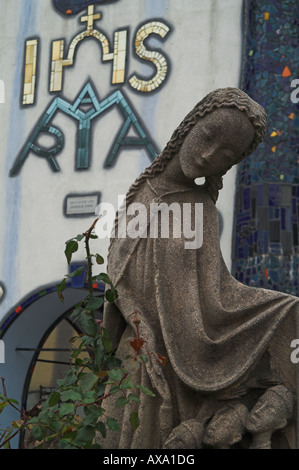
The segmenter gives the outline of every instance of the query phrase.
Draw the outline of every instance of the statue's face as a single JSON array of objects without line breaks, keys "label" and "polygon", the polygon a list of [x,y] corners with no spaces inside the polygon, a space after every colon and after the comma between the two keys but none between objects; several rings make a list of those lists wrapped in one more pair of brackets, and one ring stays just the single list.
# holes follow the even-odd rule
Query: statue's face
[{"label": "statue's face", "polygon": [[284,415],[285,407],[282,402],[280,398],[275,394],[266,392],[258,401],[251,411],[247,419],[246,423],[246,427],[249,431],[253,433],[257,433],[269,431],[272,431],[283,428],[287,423],[287,419]]},{"label": "statue's face", "polygon": [[237,162],[240,157],[250,145],[254,138],[254,129],[245,113],[240,111],[235,108],[219,108],[201,118],[195,126],[190,131],[186,137],[179,153],[179,157],[182,170],[186,177],[194,180],[195,178],[217,174],[223,174],[233,165]]},{"label": "statue's face", "polygon": [[231,445],[241,440],[242,437],[240,432],[241,424],[239,420],[236,412],[231,409],[222,410],[215,414],[215,415],[207,427],[204,437],[204,443],[212,446]]}]

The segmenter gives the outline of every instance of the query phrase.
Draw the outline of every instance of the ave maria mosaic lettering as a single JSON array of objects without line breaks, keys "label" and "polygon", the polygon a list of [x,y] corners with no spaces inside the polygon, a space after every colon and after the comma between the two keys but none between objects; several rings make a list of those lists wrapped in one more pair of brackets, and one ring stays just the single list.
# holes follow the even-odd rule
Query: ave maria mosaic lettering
[{"label": "ave maria mosaic lettering", "polygon": [[[143,146],[146,150],[151,161],[154,159],[157,154],[154,144],[129,104],[127,100],[119,90],[113,93],[101,102],[97,98],[91,84],[87,83],[75,101],[71,103],[59,97],[55,98],[41,118],[28,139],[24,147],[18,156],[10,172],[10,176],[16,176],[20,171],[31,152],[40,157],[45,158],[53,172],[60,172],[60,167],[55,158],[63,147],[64,138],[62,131],[50,124],[57,111],[61,111],[78,122],[78,137],[76,163],[76,169],[85,169],[89,168],[90,133],[92,121],[113,106],[117,106],[123,117],[123,124],[120,131],[116,137],[114,142],[104,164],[105,167],[113,165],[122,146]],[[36,143],[41,133],[48,133],[56,137],[57,142],[55,146],[47,149],[40,146]],[[128,133],[132,126],[139,137],[129,137]],[[86,113],[80,108],[80,105],[91,105]]]}]

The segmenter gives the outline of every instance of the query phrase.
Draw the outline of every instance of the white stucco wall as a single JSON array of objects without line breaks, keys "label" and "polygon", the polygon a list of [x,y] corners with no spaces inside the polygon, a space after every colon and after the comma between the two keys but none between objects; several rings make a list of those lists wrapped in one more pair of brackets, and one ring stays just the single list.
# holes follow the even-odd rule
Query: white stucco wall
[{"label": "white stucco wall", "polygon": [[[23,298],[38,287],[58,282],[68,270],[64,252],[64,241],[88,228],[94,218],[66,218],[63,214],[63,200],[68,193],[101,192],[101,201],[116,203],[118,194],[125,194],[131,183],[150,162],[145,151],[141,149],[122,149],[113,168],[103,169],[103,163],[121,122],[118,110],[110,110],[93,123],[91,139],[92,159],[88,170],[75,171],[76,139],[76,122],[61,113],[52,122],[63,131],[65,140],[64,147],[57,159],[62,171],[53,173],[44,159],[30,154],[19,175],[11,178],[9,172],[19,152],[55,95],[49,93],[48,85],[52,40],[64,38],[67,45],[76,34],[85,27],[78,20],[83,14],[67,18],[57,13],[49,2],[37,0],[0,0],[1,13],[0,20],[0,79],[5,83],[5,103],[0,103],[0,182],[1,188],[0,211],[0,282],[4,285],[6,293],[0,305],[0,320]],[[241,31],[242,0],[189,0],[182,5],[181,0],[120,0],[112,4],[97,6],[96,10],[102,12],[102,17],[94,26],[105,33],[113,44],[114,31],[127,28],[129,33],[127,71],[127,78],[134,73],[145,78],[153,75],[155,69],[133,55],[133,42],[137,29],[141,24],[158,19],[167,23],[171,30],[162,42],[157,36],[149,38],[147,44],[154,49],[160,48],[170,64],[166,83],[152,94],[136,93],[127,81],[119,87],[130,101],[160,150],[165,146],[175,128],[198,101],[215,88],[239,85],[242,37]],[[112,93],[118,87],[111,84],[111,62],[102,63],[99,46],[95,40],[85,40],[78,46],[75,67],[65,67],[63,97],[71,103],[87,81],[92,80],[100,100]],[[35,106],[20,107],[25,41],[33,37],[39,38],[38,82]],[[217,204],[224,221],[221,243],[226,264],[230,267],[230,260],[235,172],[231,170],[224,180],[224,186]],[[106,256],[108,240],[94,243],[94,249]],[[83,250],[76,253],[73,260],[83,260],[84,254]],[[54,142],[45,137],[39,141],[46,147]]]}]

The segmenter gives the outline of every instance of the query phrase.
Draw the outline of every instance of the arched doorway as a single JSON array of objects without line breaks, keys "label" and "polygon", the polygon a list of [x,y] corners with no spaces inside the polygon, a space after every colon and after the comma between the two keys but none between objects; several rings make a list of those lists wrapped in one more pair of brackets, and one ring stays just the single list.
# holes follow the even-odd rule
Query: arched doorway
[{"label": "arched doorway", "polygon": [[[73,332],[80,332],[80,326],[71,320],[70,316],[74,306],[81,300],[85,298],[88,292],[87,286],[76,288],[69,284],[64,292],[64,300],[62,304],[57,296],[56,284],[37,290],[20,302],[18,306],[11,310],[0,325],[1,334],[0,338],[5,344],[5,363],[0,365],[0,376],[5,378],[5,383],[8,396],[17,400],[25,409],[29,409],[36,397],[47,394],[47,389],[51,389],[54,385],[57,374],[62,374],[69,365],[69,356],[67,352],[70,346],[69,340]],[[18,412],[7,406],[1,415],[1,427],[9,426],[13,421],[19,419]],[[104,295],[104,284],[93,285],[99,297]],[[13,449],[20,448],[22,439],[18,437],[12,440],[11,445]]]}]

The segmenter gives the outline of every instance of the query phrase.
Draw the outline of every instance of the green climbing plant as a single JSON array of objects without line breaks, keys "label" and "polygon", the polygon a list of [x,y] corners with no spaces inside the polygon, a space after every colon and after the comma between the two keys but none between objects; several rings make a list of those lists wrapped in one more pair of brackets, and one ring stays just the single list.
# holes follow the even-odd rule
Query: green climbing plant
[{"label": "green climbing plant", "polygon": [[[19,412],[20,418],[12,423],[8,428],[0,429],[0,448],[10,448],[10,442],[17,434],[26,432],[31,437],[32,447],[45,449],[56,448],[65,449],[76,448],[85,449],[101,447],[95,440],[97,432],[104,440],[108,429],[116,432],[119,428],[119,423],[105,412],[104,403],[108,397],[115,396],[115,407],[118,408],[140,402],[140,392],[153,397],[155,396],[151,390],[139,384],[134,383],[134,374],[139,367],[144,367],[149,357],[142,353],[144,339],[140,336],[138,312],[135,312],[134,323],[136,327],[136,336],[129,341],[133,352],[123,363],[115,354],[111,339],[96,314],[105,302],[114,302],[119,296],[107,273],[93,274],[93,264],[102,265],[105,261],[99,253],[92,254],[90,248],[90,240],[98,238],[94,231],[97,218],[88,230],[67,241],[65,247],[65,256],[70,264],[73,254],[78,251],[79,243],[84,243],[87,263],[88,295],[74,307],[71,317],[80,323],[83,333],[70,339],[70,367],[66,375],[57,381],[57,387],[44,402],[35,404],[31,410],[20,409],[17,401],[7,395],[4,378],[2,378],[2,391],[0,395],[0,413],[7,407],[12,407]],[[68,279],[80,275],[85,267],[83,266],[66,276],[57,286],[57,291],[60,301],[63,302]],[[138,415],[133,406],[129,419],[134,432],[140,423]],[[93,287],[93,283],[105,283],[105,295],[100,297]],[[166,359],[158,354],[157,360],[164,366]]]}]

